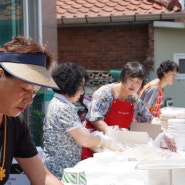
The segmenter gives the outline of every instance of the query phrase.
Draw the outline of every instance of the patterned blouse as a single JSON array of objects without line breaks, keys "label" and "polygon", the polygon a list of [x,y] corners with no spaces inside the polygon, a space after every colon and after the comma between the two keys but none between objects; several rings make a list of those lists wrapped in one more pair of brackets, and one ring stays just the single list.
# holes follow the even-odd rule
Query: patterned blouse
[{"label": "patterned blouse", "polygon": [[[100,119],[104,119],[111,106],[113,98],[112,92],[111,90],[115,83],[111,84],[102,86],[94,92],[87,117],[88,120],[92,121],[96,121]],[[133,101],[134,103],[134,117],[135,121],[142,123],[145,122],[152,120],[153,117],[149,111],[145,106],[141,99],[139,98],[137,94],[132,95],[134,96],[129,96],[126,101],[129,102]],[[114,96],[115,99],[119,97],[118,96],[115,92]]]},{"label": "patterned blouse", "polygon": [[159,90],[158,86],[159,80],[158,78],[153,80],[152,81],[145,85],[141,91],[140,91],[139,95],[142,100],[145,104],[149,104],[151,107],[150,106],[150,111],[153,115],[155,117],[159,117],[160,111],[161,106],[164,100],[164,92]]},{"label": "patterned blouse", "polygon": [[81,160],[81,146],[69,135],[69,131],[83,126],[77,114],[77,108],[63,96],[59,94],[55,93],[53,98],[49,104],[48,107],[44,125],[43,129],[44,131],[43,138],[44,146],[43,161],[47,167],[50,171],[52,173],[60,179],[62,178],[63,173],[63,169],[68,167],[72,167]]}]

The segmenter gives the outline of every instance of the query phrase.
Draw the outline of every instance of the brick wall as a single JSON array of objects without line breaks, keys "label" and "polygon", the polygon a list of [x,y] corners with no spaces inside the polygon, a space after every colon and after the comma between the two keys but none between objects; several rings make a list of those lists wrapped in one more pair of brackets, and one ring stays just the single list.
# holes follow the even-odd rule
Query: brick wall
[{"label": "brick wall", "polygon": [[121,68],[125,62],[136,60],[139,61],[145,65],[148,58],[152,58],[153,53],[150,50],[151,47],[153,50],[151,35],[147,34],[151,28],[146,25],[141,25],[131,25],[109,26],[85,27],[80,27],[58,28],[58,59],[60,63],[68,61],[72,61],[85,66],[88,70],[107,70]]}]

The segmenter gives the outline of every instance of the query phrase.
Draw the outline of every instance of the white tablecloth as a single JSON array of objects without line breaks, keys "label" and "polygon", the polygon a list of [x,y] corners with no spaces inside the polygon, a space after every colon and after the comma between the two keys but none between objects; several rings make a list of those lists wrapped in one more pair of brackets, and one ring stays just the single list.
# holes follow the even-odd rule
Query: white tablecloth
[{"label": "white tablecloth", "polygon": [[[145,181],[146,176],[147,172],[144,170],[135,170],[135,165],[139,162],[135,161],[129,161],[125,158],[126,159],[122,158],[116,157],[112,161],[111,158],[106,157],[101,159],[101,155],[100,153],[100,158],[96,157],[90,158],[82,161],[78,163],[75,167],[76,168],[81,168],[85,170],[87,181],[87,185],[137,185],[145,185],[144,181]],[[109,152],[108,155],[110,154],[111,155]]]},{"label": "white tablecloth", "polygon": [[[137,147],[122,153],[108,152],[96,153],[94,157],[82,161],[77,164],[74,168],[81,168],[85,170],[87,181],[87,185],[171,185],[172,177],[171,171],[165,166],[165,169],[155,167],[155,169],[150,168],[150,164],[149,169],[146,162],[146,169],[136,168],[137,165],[143,161],[148,161],[149,163],[153,160],[164,160],[164,164],[167,163],[165,160],[177,160],[177,164],[180,159],[185,164],[185,160],[184,155],[181,155],[164,150],[158,149],[157,148],[145,145],[141,145]],[[182,176],[183,172],[185,175],[185,165],[183,170],[181,165],[179,161],[179,170],[177,165],[175,166],[174,177],[177,179],[181,178],[182,179],[175,182],[173,180],[173,185],[184,185],[185,180],[185,176]],[[131,160],[135,158],[138,160]]]}]

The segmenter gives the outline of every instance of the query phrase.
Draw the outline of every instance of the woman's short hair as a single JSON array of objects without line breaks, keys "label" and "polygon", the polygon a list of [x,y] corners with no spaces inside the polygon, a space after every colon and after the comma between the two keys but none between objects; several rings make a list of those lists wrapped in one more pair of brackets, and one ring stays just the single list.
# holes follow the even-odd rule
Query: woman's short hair
[{"label": "woman's short hair", "polygon": [[120,80],[121,82],[125,82],[128,78],[138,78],[142,80],[143,81],[141,87],[145,84],[147,80],[147,76],[146,71],[143,65],[140,63],[136,61],[132,61],[134,62],[130,62],[126,63],[122,69],[120,76]]},{"label": "woman's short hair", "polygon": [[59,64],[59,66],[53,71],[52,76],[54,80],[60,89],[61,90],[53,90],[56,92],[62,94],[66,94],[70,97],[74,96],[75,94],[79,89],[79,88],[84,86],[84,82],[83,80],[84,78],[86,82],[88,79],[88,75],[86,69],[82,66],[76,64],[72,62],[64,62],[66,63]]},{"label": "woman's short hair", "polygon": [[168,73],[167,72],[176,70],[177,74],[179,71],[179,66],[173,61],[167,60],[163,62],[162,62],[158,68],[157,69],[157,75],[160,80],[164,75],[164,73]]}]

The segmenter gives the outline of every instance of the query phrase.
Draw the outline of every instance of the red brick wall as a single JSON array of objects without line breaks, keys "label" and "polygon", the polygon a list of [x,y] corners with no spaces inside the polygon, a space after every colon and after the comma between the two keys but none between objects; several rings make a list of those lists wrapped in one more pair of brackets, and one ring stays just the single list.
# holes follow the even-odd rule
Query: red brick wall
[{"label": "red brick wall", "polygon": [[[142,63],[148,58],[147,54],[151,53],[148,47],[152,47],[149,40],[148,29],[148,25],[124,25],[120,26],[108,26],[88,27],[58,28],[58,59],[60,63],[68,61],[72,61],[85,66],[89,70],[108,70],[112,69],[121,68],[125,62],[136,60]],[[148,57],[153,57],[152,55]]]}]

